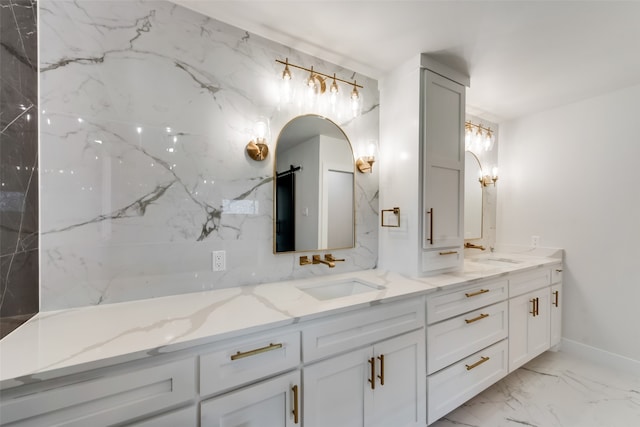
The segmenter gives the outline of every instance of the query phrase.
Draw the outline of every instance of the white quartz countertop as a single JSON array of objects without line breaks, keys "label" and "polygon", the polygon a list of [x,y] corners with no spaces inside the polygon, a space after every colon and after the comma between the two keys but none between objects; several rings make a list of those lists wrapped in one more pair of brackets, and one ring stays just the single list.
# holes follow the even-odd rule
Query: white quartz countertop
[{"label": "white quartz countertop", "polygon": [[[491,254],[490,257],[517,260],[517,263],[500,263],[465,261],[464,271],[419,278],[412,278],[379,269],[326,275],[307,279],[239,287],[112,304],[40,313],[0,341],[0,388],[6,388],[168,352],[317,318],[370,305],[456,287],[519,270],[523,271],[558,263],[561,259],[549,256],[507,255]],[[355,279],[384,287],[384,289],[323,301],[318,300],[298,289],[315,284],[343,281],[347,279]]]}]

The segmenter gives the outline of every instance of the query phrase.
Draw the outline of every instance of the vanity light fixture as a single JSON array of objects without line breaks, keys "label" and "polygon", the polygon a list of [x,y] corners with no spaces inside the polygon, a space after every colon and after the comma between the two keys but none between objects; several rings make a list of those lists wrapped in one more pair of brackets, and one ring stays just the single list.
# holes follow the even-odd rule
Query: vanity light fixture
[{"label": "vanity light fixture", "polygon": [[490,127],[485,127],[480,124],[475,124],[470,121],[465,121],[465,149],[468,151],[480,152],[478,151],[490,151],[493,147],[495,140],[493,132]]},{"label": "vanity light fixture", "polygon": [[330,75],[314,70],[313,66],[310,68],[303,67],[289,62],[287,57],[284,61],[276,59],[276,62],[284,65],[285,67],[282,73],[282,79],[287,84],[292,78],[290,67],[302,70],[310,73],[304,82],[314,95],[321,95],[325,93],[327,88],[326,80],[331,78],[331,84],[329,88],[329,92],[331,96],[331,104],[335,103],[339,92],[339,87],[337,82],[341,82],[353,87],[350,96],[352,110],[355,115],[359,114],[361,102],[361,96],[357,88],[363,89],[364,87],[358,84],[356,80],[350,81],[336,77],[336,74]]},{"label": "vanity light fixture", "polygon": [[246,146],[246,151],[250,158],[256,161],[262,161],[268,156],[268,145],[267,145],[269,134],[269,123],[267,119],[262,118],[255,122],[253,132],[254,136]]}]

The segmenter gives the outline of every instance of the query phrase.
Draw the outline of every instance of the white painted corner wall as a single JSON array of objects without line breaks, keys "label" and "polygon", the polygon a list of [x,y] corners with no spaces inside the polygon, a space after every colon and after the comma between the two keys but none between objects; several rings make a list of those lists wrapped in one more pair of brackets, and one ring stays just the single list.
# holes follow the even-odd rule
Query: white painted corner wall
[{"label": "white painted corner wall", "polygon": [[638,186],[638,171],[640,164],[640,135],[638,131],[638,115],[640,111],[640,85],[500,124],[500,175],[497,214],[497,241],[501,243],[529,245],[532,235],[540,236],[540,246],[561,247],[565,249],[564,286],[563,337],[582,346],[618,355],[622,358],[640,361],[640,334],[637,327],[638,303],[640,299],[640,269],[637,264],[640,258],[640,190]]}]

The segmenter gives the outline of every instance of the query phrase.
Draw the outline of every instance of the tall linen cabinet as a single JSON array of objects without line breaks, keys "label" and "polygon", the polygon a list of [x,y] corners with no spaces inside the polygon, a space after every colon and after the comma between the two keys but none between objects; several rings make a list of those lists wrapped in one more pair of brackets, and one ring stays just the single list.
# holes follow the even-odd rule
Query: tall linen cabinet
[{"label": "tall linen cabinet", "polygon": [[426,54],[421,54],[398,67],[381,81],[380,128],[380,209],[400,208],[400,227],[383,227],[379,236],[379,262],[381,268],[415,276],[420,276],[462,269],[464,233],[463,227],[465,87],[469,86],[469,77],[434,60]]}]

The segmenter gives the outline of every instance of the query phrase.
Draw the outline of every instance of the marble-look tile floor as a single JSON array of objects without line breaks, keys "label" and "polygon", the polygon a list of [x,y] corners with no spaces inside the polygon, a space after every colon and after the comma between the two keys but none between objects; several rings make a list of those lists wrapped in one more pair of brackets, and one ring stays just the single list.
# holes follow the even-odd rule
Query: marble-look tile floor
[{"label": "marble-look tile floor", "polygon": [[527,364],[433,424],[429,427],[518,427],[525,426],[548,427],[640,427],[640,376],[622,372],[560,352],[547,352]]}]

